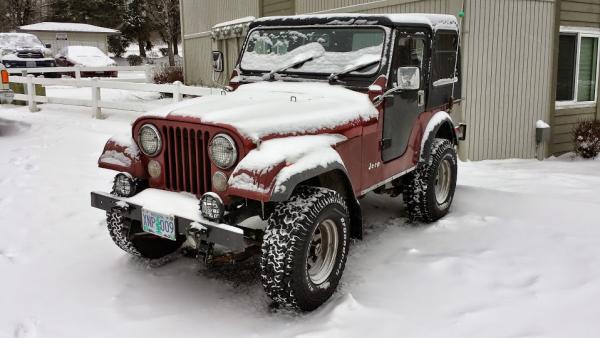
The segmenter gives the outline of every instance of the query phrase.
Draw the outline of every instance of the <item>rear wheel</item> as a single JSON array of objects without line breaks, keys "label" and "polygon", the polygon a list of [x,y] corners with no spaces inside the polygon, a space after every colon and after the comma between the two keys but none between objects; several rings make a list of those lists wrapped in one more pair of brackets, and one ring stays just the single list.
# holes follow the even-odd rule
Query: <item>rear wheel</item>
[{"label": "rear wheel", "polygon": [[126,218],[120,208],[115,208],[107,212],[107,225],[111,238],[116,245],[124,251],[134,256],[152,259],[158,259],[173,253],[184,243],[185,239],[182,235],[175,241],[159,237],[149,233],[143,232],[141,228],[141,222]]},{"label": "rear wheel", "polygon": [[345,265],[349,243],[349,221],[348,210],[342,196],[332,190],[315,187],[300,187],[290,200],[277,205],[269,220],[263,240],[261,262],[261,279],[266,292],[276,304],[306,311],[315,309],[329,299],[337,287]]},{"label": "rear wheel", "polygon": [[404,186],[403,197],[406,204],[409,221],[422,221],[427,223],[435,221],[447,214],[453,201],[457,177],[457,157],[453,144],[449,140],[436,138],[432,143],[432,147],[429,158],[419,163],[416,169],[408,176]]}]

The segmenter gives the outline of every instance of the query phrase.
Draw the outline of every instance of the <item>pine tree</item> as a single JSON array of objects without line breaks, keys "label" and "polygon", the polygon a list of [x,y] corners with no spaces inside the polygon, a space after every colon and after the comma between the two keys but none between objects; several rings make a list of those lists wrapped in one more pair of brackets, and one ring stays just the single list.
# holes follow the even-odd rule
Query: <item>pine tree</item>
[{"label": "pine tree", "polygon": [[152,28],[152,23],[147,14],[145,0],[132,0],[127,6],[127,8],[125,12],[123,26],[121,30],[124,36],[130,40],[136,40],[138,44],[139,54],[142,57],[146,57],[146,53],[145,46],[149,41]]},{"label": "pine tree", "polygon": [[146,0],[148,5],[148,13],[163,41],[167,43],[168,51],[169,65],[174,67],[175,63],[174,55],[175,48],[174,47],[178,42],[180,38],[179,31],[180,24],[179,11],[179,0]]}]

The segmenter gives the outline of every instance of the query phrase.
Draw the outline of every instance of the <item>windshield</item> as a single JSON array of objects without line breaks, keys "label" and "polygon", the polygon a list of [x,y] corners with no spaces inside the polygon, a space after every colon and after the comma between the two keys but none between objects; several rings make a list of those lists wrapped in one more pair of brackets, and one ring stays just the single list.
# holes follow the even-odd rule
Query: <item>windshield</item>
[{"label": "windshield", "polygon": [[0,33],[0,49],[12,49],[35,48],[44,48],[44,46],[39,39],[35,36],[30,34],[22,33]]},{"label": "windshield", "polygon": [[[241,69],[249,71],[269,72],[284,69],[286,73],[323,73],[328,75],[332,73],[342,72],[357,62],[362,62],[366,59],[374,59],[381,60],[383,52],[385,36],[385,31],[380,28],[329,27],[325,28],[298,28],[256,29],[251,32],[241,62]],[[370,75],[379,68],[380,62],[375,62],[367,67],[356,70],[353,74]],[[309,60],[291,68],[285,68],[296,61],[305,59]]]}]

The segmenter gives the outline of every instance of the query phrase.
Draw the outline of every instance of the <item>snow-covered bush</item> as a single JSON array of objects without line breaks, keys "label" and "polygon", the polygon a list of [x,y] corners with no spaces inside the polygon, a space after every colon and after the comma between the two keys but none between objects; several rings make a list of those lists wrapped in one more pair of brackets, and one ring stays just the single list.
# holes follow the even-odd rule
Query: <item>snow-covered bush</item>
[{"label": "snow-covered bush", "polygon": [[596,120],[586,120],[578,123],[574,128],[572,132],[573,141],[575,145],[575,152],[583,158],[595,158],[600,152],[600,121]]},{"label": "snow-covered bush", "polygon": [[172,83],[176,81],[180,81],[183,82],[183,66],[174,66],[162,65],[155,70],[153,76],[153,82],[159,84]]},{"label": "snow-covered bush", "polygon": [[142,65],[142,64],[144,60],[141,56],[133,54],[126,57],[129,65],[132,66],[137,66]]}]

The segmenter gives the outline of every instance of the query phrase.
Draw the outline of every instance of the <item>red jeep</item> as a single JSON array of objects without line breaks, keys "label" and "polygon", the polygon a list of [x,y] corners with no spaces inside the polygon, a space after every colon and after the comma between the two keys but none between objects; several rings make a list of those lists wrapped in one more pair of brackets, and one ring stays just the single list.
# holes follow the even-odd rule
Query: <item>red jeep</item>
[{"label": "red jeep", "polygon": [[[268,295],[278,304],[304,310],[314,310],[333,294],[342,275],[351,238],[362,239],[363,229],[360,199],[369,192],[403,196],[410,221],[432,222],[447,214],[453,199],[457,175],[456,145],[465,126],[455,128],[449,113],[456,97],[460,97],[458,26],[454,16],[408,14],[386,15],[343,14],[263,18],[252,22],[228,88],[220,95],[187,100],[173,106],[148,113],[134,121],[131,138],[111,138],[99,160],[100,167],[118,171],[111,193],[92,192],[92,206],[106,210],[109,234],[119,247],[132,255],[153,259],[170,255],[179,249],[193,250],[208,263],[233,260],[260,251],[261,280]],[[223,70],[223,55],[217,51],[213,54],[216,73]]]}]

